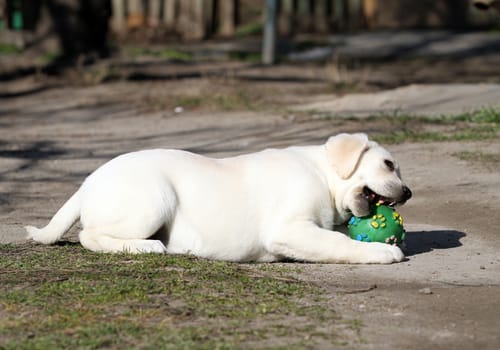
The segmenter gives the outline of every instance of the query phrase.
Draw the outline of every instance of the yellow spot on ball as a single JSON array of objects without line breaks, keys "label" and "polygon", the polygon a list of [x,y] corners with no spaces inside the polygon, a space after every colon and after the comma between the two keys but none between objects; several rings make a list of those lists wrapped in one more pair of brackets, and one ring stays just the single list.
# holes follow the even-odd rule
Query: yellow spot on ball
[{"label": "yellow spot on ball", "polygon": [[385,228],[386,226],[385,222],[384,224],[383,222],[381,225],[382,228]]},{"label": "yellow spot on ball", "polygon": [[376,221],[372,221],[371,224],[373,227],[377,229],[379,226],[379,225]]}]

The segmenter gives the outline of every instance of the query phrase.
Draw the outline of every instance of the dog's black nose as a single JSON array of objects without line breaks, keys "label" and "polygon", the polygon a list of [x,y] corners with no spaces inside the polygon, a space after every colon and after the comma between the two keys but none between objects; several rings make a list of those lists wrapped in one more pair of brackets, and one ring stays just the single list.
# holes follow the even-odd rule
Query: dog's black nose
[{"label": "dog's black nose", "polygon": [[403,186],[403,200],[405,201],[409,200],[412,196],[412,192],[407,186]]}]

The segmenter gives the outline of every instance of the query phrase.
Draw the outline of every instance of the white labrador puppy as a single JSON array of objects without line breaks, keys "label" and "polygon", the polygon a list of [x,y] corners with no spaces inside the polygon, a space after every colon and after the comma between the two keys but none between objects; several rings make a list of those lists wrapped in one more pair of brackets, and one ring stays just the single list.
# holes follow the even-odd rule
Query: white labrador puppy
[{"label": "white labrador puppy", "polygon": [[[221,159],[213,159],[179,150],[148,150],[124,154],[106,163],[91,174],[44,228],[26,227],[30,239],[50,245],[60,239],[80,216],[83,229],[79,235],[81,244],[92,251],[107,252],[127,252],[185,253],[208,258],[235,261],[274,261],[287,258],[318,262],[351,263],[389,263],[401,261],[405,256],[398,247],[380,243],[368,243],[356,241],[339,232],[332,231],[333,226],[345,223],[352,214],[363,216],[368,214],[370,203],[384,201],[392,204],[403,203],[411,197],[411,191],[402,182],[397,164],[389,152],[362,134],[341,134],[330,138],[324,145],[265,150],[257,153]],[[148,239],[154,236],[163,240]]]}]

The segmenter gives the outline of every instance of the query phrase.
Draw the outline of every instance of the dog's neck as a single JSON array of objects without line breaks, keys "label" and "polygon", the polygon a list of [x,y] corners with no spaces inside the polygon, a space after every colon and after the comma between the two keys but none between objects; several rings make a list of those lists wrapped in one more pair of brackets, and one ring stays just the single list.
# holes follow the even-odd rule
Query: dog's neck
[{"label": "dog's neck", "polygon": [[317,146],[310,146],[297,148],[297,151],[310,162],[313,167],[318,170],[318,174],[324,179],[325,185],[328,189],[330,197],[331,206],[334,213],[334,225],[340,225],[346,222],[352,215],[349,210],[347,204],[341,199],[346,196],[349,189],[346,185],[346,180],[341,179],[334,169],[329,163],[326,150],[325,145],[321,145]]}]

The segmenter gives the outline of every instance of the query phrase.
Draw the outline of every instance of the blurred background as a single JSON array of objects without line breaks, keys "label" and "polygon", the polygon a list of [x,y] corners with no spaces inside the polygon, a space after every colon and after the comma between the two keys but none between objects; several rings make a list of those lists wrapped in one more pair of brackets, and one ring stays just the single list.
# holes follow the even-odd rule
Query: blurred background
[{"label": "blurred background", "polygon": [[[496,51],[499,47],[496,32],[500,27],[496,1],[484,0],[246,0],[0,0],[0,73],[5,80],[11,74],[32,73],[36,70],[51,74],[61,72],[67,67],[88,65],[113,56],[128,57],[148,56],[165,60],[189,62],[200,60],[228,59],[258,63],[323,62],[342,59],[346,61],[393,59],[397,57],[448,57],[463,58],[467,55]],[[462,35],[471,32],[484,34],[473,36]]]},{"label": "blurred background", "polygon": [[[0,243],[25,242],[24,224],[43,225],[91,171],[119,154],[141,149],[178,148],[214,157],[225,157],[275,147],[324,143],[329,136],[343,132],[365,132],[391,150],[400,162],[405,180],[416,196],[400,211],[411,228],[410,261],[393,267],[347,269],[343,266],[299,268],[306,281],[316,281],[330,293],[320,305],[314,293],[303,301],[315,316],[307,318],[301,313],[266,309],[252,318],[230,317],[219,306],[219,288],[205,300],[211,311],[205,316],[189,306],[190,300],[178,299],[183,306],[170,307],[170,299],[151,298],[151,302],[130,303],[130,312],[119,303],[94,317],[79,316],[70,308],[72,322],[56,323],[50,308],[34,314],[39,302],[25,309],[22,302],[0,312],[13,326],[4,332],[8,348],[57,348],[46,343],[52,339],[64,348],[95,344],[120,348],[155,347],[149,342],[175,339],[177,347],[199,345],[212,348],[212,336],[228,349],[244,339],[243,347],[279,346],[296,340],[310,348],[359,348],[416,349],[498,349],[499,339],[499,317],[500,293],[498,215],[500,204],[500,23],[498,0],[71,0],[0,0]],[[23,283],[23,291],[40,284],[55,284],[45,277]],[[32,245],[11,252],[27,256],[32,253]],[[157,317],[158,303],[166,306],[165,319]],[[433,287],[434,296],[421,293],[421,287]],[[317,313],[335,307],[335,316]],[[267,305],[274,305],[277,294],[265,292],[272,298]],[[368,304],[366,290],[377,297]],[[378,289],[365,288],[375,280]],[[139,336],[130,336],[129,330],[134,328]],[[77,226],[69,239],[76,240]],[[53,247],[55,252],[68,247]]]}]

